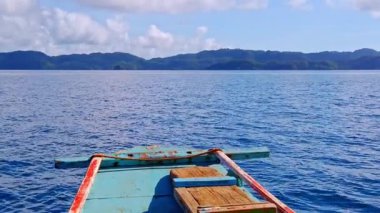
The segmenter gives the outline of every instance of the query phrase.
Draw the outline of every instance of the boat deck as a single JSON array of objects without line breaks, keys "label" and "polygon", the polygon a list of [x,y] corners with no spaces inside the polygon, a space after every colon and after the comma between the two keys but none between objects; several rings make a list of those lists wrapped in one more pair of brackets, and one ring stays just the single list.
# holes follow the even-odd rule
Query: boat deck
[{"label": "boat deck", "polygon": [[[224,152],[220,149],[196,150],[177,149],[168,147],[148,146],[150,147],[136,147],[111,154],[96,153],[90,157],[63,158],[55,160],[55,168],[78,168],[89,167],[70,208],[70,213],[89,212],[128,212],[132,213],[149,212],[155,213],[160,212],[189,212],[193,213],[218,212],[248,212],[252,213],[275,212],[293,213],[294,211],[281,202],[238,166],[233,160],[238,160],[268,157],[269,153],[268,148],[253,148],[241,150],[231,150]],[[267,201],[261,202],[250,193],[241,185],[243,181]]]},{"label": "boat deck", "polygon": [[[98,172],[85,204],[83,208],[83,212],[155,212],[182,212],[181,208],[177,203],[173,195],[172,181],[170,175],[170,170],[182,167],[191,167],[196,165],[184,165],[178,166],[174,165],[171,166],[127,168],[111,169],[102,169]],[[211,165],[209,166],[216,169],[222,174],[224,175],[228,172],[219,164]]]}]

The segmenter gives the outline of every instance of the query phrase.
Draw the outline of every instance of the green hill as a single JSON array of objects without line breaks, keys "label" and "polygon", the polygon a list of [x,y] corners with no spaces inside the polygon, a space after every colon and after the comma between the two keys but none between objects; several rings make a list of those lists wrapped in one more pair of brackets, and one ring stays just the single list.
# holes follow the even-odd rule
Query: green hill
[{"label": "green hill", "polygon": [[380,52],[370,49],[362,49],[351,52],[325,52],[313,53],[291,52],[269,51],[259,51],[235,49],[219,49],[221,50],[204,51],[192,54],[182,54],[174,56],[162,58],[155,58],[148,60],[138,57],[128,53],[106,53],[76,54],[56,56],[49,56],[43,53],[34,51],[19,51],[4,53],[0,53],[0,69],[9,70],[40,70],[44,69],[49,70],[335,70],[339,69],[352,70],[380,70]]}]

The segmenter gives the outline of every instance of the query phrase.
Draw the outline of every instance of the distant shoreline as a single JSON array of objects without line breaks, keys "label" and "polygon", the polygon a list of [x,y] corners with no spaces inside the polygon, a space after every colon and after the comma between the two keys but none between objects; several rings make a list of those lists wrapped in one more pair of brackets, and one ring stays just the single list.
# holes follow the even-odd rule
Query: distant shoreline
[{"label": "distant shoreline", "polygon": [[145,59],[128,53],[102,53],[78,54],[55,56],[49,56],[41,52],[35,51],[17,51],[4,53],[0,53],[0,70],[185,70],[248,70],[307,70],[311,71],[324,70],[380,70],[380,52],[372,49],[362,49],[351,52],[338,52],[334,51],[314,53],[290,52],[268,51],[261,51],[234,49],[221,49],[217,50],[204,51],[192,54],[182,54],[174,56],[162,58]]}]

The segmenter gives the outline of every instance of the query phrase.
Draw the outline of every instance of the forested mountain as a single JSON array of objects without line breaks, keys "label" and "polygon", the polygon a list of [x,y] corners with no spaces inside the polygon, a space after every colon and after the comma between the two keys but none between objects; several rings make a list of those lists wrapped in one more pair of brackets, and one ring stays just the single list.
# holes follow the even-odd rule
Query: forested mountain
[{"label": "forested mountain", "polygon": [[104,53],[78,54],[55,56],[49,56],[41,52],[31,51],[19,51],[4,53],[0,53],[0,69],[35,70],[47,69],[48,70],[335,70],[339,69],[346,70],[373,70],[380,69],[380,52],[370,49],[362,49],[351,52],[325,52],[313,53],[291,52],[269,51],[261,51],[234,49],[219,49],[221,50],[204,51],[193,54],[182,54],[170,57],[160,58],[155,58],[148,60],[138,57],[128,53]]}]

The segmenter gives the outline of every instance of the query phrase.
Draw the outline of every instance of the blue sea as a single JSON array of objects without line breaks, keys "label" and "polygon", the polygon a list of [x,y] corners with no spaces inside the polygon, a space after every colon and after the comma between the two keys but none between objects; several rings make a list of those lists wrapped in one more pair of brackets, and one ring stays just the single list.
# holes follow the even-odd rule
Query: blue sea
[{"label": "blue sea", "polygon": [[112,152],[139,145],[185,146],[199,148],[219,147],[224,148],[240,148],[266,146],[272,151],[269,159],[252,160],[239,163],[244,169],[275,195],[298,212],[380,212],[380,71],[354,71],[209,71],[0,71],[0,212],[67,212],[86,169],[59,170],[54,168],[54,159],[58,157],[87,156],[97,152]]}]

